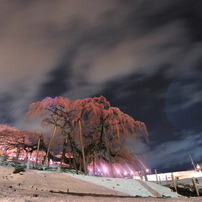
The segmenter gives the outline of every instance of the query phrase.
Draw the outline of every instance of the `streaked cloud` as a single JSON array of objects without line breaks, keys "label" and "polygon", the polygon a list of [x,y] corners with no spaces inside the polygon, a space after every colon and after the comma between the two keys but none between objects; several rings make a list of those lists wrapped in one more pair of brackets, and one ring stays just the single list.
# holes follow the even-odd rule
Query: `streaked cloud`
[{"label": "streaked cloud", "polygon": [[202,146],[201,133],[197,134],[191,134],[187,136],[182,137],[179,133],[178,136],[181,136],[181,138],[163,143],[159,145],[155,145],[157,146],[151,150],[144,146],[144,150],[147,156],[150,161],[150,163],[153,168],[155,167],[161,169],[170,168],[174,167],[175,168],[180,167],[178,168],[182,168],[182,165],[186,164],[190,164],[190,168],[192,168],[193,170],[190,160],[189,155],[191,155],[195,162],[196,163],[200,163],[200,159],[202,158],[202,155],[200,151]]}]

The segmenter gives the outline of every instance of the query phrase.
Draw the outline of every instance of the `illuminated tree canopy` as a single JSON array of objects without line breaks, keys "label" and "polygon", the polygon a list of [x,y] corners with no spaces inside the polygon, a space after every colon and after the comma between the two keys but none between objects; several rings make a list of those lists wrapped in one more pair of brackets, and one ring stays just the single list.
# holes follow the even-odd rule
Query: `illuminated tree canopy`
[{"label": "illuminated tree canopy", "polygon": [[[31,116],[39,116],[42,118],[41,122],[43,126],[48,125],[53,127],[53,131],[51,137],[47,151],[47,159],[49,156],[49,151],[51,154],[51,147],[54,142],[55,133],[63,135],[63,153],[61,161],[66,161],[66,153],[72,154],[74,163],[73,164],[75,169],[81,169],[85,172],[87,172],[87,167],[92,164],[95,172],[96,163],[100,161],[106,161],[112,168],[114,164],[123,162],[131,164],[136,167],[141,166],[127,148],[127,138],[129,137],[137,142],[139,138],[143,137],[148,141],[148,135],[146,127],[143,122],[136,121],[130,116],[124,113],[118,108],[112,107],[105,97],[101,96],[99,97],[89,98],[72,101],[66,98],[60,97],[52,98],[48,97],[38,102],[31,104],[27,115],[27,119]],[[113,169],[111,169],[113,173]]]}]

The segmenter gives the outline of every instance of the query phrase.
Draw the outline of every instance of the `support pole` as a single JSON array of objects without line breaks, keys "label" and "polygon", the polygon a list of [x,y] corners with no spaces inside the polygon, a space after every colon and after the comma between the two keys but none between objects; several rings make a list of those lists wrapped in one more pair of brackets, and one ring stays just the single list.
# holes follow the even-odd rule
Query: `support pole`
[{"label": "support pole", "polygon": [[83,142],[82,131],[81,120],[79,120],[79,131],[80,141],[82,152],[83,165],[84,169],[84,173],[87,174],[86,169],[86,164],[85,157],[84,146]]},{"label": "support pole", "polygon": [[194,170],[196,170],[196,167],[192,158],[190,154],[189,156],[191,161],[192,166],[193,164]]},{"label": "support pole", "polygon": [[37,166],[39,154],[40,144],[41,138],[40,136],[38,140],[37,151],[35,165],[36,169],[37,167]]}]

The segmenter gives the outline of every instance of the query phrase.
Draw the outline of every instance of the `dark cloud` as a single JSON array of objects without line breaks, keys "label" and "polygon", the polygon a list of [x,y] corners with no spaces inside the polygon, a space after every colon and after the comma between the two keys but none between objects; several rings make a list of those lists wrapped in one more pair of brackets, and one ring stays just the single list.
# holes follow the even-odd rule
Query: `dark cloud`
[{"label": "dark cloud", "polygon": [[148,149],[144,151],[146,154],[149,160],[150,165],[154,168],[158,168],[160,172],[161,171],[167,171],[171,172],[177,170],[193,169],[193,165],[192,165],[190,160],[189,155],[191,155],[195,163],[199,161],[202,157],[201,152],[200,152],[202,144],[201,137],[201,133],[197,134],[193,134],[191,132],[188,136],[184,136],[184,134],[177,134],[182,138],[178,139],[173,139],[172,141],[168,141],[164,143],[162,143],[157,146],[152,148],[153,149]]},{"label": "dark cloud", "polygon": [[39,99],[40,100],[44,98],[45,97],[55,97],[61,95],[67,91],[68,89],[66,82],[67,79],[68,81],[68,75],[66,71],[67,69],[66,65],[62,65],[57,68],[51,71],[49,74],[50,79],[48,81],[41,85],[40,89],[39,96],[37,96]]},{"label": "dark cloud", "polygon": [[148,76],[134,74],[124,78],[118,80],[113,82],[109,82],[105,87],[106,89],[101,93],[109,99],[112,104],[118,107],[123,111],[138,120],[145,122],[150,132],[157,135],[152,136],[151,134],[151,139],[157,139],[160,141],[164,140],[165,141],[173,137],[171,136],[165,136],[161,134],[164,133],[164,128],[166,127],[168,131],[167,132],[172,134],[176,130],[171,127],[168,127],[168,125],[171,125],[165,114],[165,89],[169,87],[169,82],[172,80],[166,78],[166,73],[169,67],[162,67],[155,75],[147,77]]},{"label": "dark cloud", "polygon": [[202,73],[197,71],[193,71],[195,72],[188,72],[176,78],[170,85],[167,92],[166,101],[166,112],[168,116],[168,117],[172,123],[174,125],[181,130],[186,131],[186,130],[195,132],[199,132],[202,131],[202,127],[200,123],[202,118],[202,115],[199,109],[201,109],[202,107]]},{"label": "dark cloud", "polygon": [[[0,117],[1,123],[5,124],[7,123],[11,123],[13,122],[12,111],[11,113],[13,106],[12,107],[13,103],[13,96],[8,94],[3,94],[0,100],[1,105],[0,106],[0,110],[1,112]],[[7,110],[10,109],[10,111]]]}]

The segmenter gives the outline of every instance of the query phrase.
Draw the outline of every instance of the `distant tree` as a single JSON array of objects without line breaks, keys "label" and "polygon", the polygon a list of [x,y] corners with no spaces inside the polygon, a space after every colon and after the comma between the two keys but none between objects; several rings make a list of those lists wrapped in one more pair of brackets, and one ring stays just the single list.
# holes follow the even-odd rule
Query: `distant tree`
[{"label": "distant tree", "polygon": [[11,150],[16,149],[16,155],[15,160],[17,163],[20,153],[20,152],[24,150],[28,156],[28,153],[32,153],[33,151],[37,150],[38,142],[39,137],[42,137],[42,133],[38,131],[22,131],[10,126],[6,125],[0,125],[0,147],[1,147],[6,150]]},{"label": "distant tree", "polygon": [[6,125],[0,125],[0,146],[5,149],[7,150],[8,149],[14,149],[16,146],[16,144],[18,140],[19,136],[14,135],[17,134],[19,134],[19,130],[16,128]]}]

